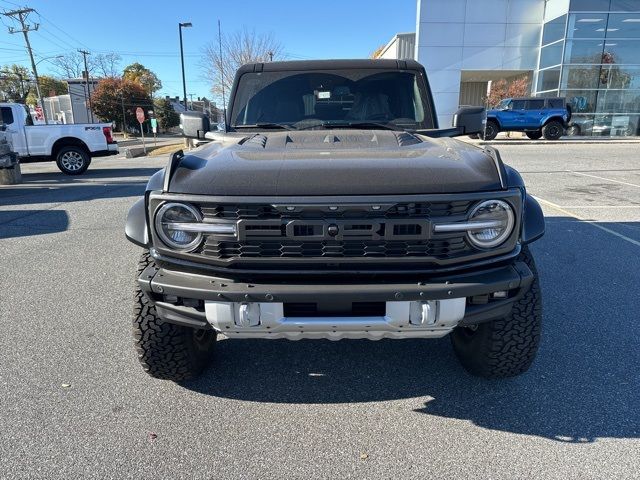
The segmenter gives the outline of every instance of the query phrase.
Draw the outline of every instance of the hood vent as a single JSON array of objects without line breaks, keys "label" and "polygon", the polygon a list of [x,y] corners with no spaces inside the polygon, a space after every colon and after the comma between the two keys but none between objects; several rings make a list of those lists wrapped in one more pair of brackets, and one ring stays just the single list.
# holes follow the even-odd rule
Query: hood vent
[{"label": "hood vent", "polygon": [[247,146],[251,146],[261,148],[266,148],[267,138],[265,135],[257,134],[250,137],[244,139],[239,142],[242,145]]},{"label": "hood vent", "polygon": [[407,132],[396,132],[395,135],[399,146],[401,147],[419,144],[423,142],[419,138]]}]

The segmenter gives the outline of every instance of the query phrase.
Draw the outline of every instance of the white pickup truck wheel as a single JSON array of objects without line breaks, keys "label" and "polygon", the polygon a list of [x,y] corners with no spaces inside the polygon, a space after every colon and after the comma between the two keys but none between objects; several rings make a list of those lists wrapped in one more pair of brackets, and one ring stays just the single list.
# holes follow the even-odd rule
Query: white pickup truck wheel
[{"label": "white pickup truck wheel", "polygon": [[56,162],[59,169],[64,173],[68,175],[78,175],[84,173],[87,169],[90,163],[90,157],[86,150],[78,146],[66,146],[59,150],[56,156]]}]

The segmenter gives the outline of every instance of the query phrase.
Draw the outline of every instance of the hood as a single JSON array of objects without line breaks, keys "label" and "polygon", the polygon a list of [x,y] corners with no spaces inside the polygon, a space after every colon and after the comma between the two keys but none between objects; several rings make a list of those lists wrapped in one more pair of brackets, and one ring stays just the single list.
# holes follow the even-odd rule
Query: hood
[{"label": "hood", "polygon": [[232,196],[384,195],[403,194],[455,193],[494,190],[501,190],[500,176],[493,158],[481,149],[453,139],[433,139],[404,132],[381,130],[338,130],[286,131],[252,134],[234,139],[226,138],[224,144],[213,143],[184,157],[171,179],[170,191],[174,193]]}]

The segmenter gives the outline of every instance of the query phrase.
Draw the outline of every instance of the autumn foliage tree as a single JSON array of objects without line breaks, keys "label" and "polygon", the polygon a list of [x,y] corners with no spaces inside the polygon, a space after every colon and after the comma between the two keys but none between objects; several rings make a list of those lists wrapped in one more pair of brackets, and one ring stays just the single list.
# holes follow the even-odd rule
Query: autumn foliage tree
[{"label": "autumn foliage tree", "polygon": [[530,89],[530,83],[528,75],[524,75],[509,79],[503,79],[492,82],[491,89],[489,94],[486,100],[490,108],[495,107],[505,98],[522,97],[529,95]]},{"label": "autumn foliage tree", "polygon": [[[118,127],[122,130],[123,123],[130,127],[136,127],[139,125],[136,118],[135,111],[137,107],[142,107],[145,111],[153,109],[153,102],[145,87],[136,82],[131,80],[111,77],[100,80],[97,85],[91,97],[94,113],[104,121],[115,121]],[[124,107],[125,117],[123,120],[123,108]]]}]

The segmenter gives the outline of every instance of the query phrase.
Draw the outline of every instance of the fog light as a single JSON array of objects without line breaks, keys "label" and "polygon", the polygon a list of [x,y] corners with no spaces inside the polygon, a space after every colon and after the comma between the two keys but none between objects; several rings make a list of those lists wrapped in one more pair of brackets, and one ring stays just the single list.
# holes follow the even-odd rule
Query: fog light
[{"label": "fog light", "polygon": [[234,323],[238,326],[243,328],[259,326],[260,324],[260,307],[259,303],[243,303],[239,305],[238,314],[235,319]]},{"label": "fog light", "polygon": [[508,297],[508,291],[496,291],[498,292],[493,292],[491,295],[492,298],[499,299],[503,299]]},{"label": "fog light", "polygon": [[428,301],[426,302],[411,302],[410,307],[409,323],[416,326],[425,325],[432,325],[436,323],[437,301]]}]

